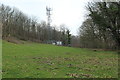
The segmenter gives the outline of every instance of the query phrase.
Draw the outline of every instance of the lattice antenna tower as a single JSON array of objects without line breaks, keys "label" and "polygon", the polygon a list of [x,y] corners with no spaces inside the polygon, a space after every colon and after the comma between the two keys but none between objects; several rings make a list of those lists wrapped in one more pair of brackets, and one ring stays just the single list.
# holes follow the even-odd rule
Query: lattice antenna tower
[{"label": "lattice antenna tower", "polygon": [[51,17],[51,13],[52,9],[51,8],[46,6],[46,10],[47,20],[47,24],[49,28],[51,23],[52,22]]}]

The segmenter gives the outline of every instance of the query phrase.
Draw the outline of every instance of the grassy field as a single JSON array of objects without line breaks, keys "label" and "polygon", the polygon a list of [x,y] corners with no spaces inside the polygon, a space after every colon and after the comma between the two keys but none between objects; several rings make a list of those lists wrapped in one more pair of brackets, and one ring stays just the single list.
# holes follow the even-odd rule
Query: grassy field
[{"label": "grassy field", "polygon": [[86,78],[108,78],[112,77],[113,78],[117,78],[118,76],[118,56],[116,52],[108,51],[95,51],[87,49],[76,48],[68,47],[56,46],[52,45],[40,44],[34,43],[16,44],[10,43],[5,41],[1,42],[3,43],[2,50],[3,50],[2,55],[3,63],[2,68],[3,66],[3,78],[69,78],[73,77]]}]

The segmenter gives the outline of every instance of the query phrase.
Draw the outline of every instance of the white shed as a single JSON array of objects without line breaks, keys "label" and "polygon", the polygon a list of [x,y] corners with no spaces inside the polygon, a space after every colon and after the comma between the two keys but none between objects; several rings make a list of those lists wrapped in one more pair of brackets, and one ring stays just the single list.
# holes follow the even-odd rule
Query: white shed
[{"label": "white shed", "polygon": [[62,45],[62,41],[58,41],[57,40],[56,45]]}]

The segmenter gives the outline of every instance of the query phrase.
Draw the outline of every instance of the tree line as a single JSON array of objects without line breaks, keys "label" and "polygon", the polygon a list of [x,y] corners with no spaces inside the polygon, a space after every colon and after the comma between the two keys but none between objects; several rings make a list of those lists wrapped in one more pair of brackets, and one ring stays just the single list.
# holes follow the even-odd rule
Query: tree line
[{"label": "tree line", "polygon": [[80,47],[89,48],[95,48],[112,49],[120,49],[120,2],[104,2],[100,1],[102,2],[94,2],[88,3],[87,7],[86,5],[87,12],[88,10],[87,19],[83,22],[82,26],[80,26],[79,30],[80,46]]},{"label": "tree line", "polygon": [[39,24],[36,18],[27,16],[27,15],[15,8],[11,8],[2,4],[0,6],[0,21],[2,24],[2,38],[4,39],[8,37],[15,37],[22,40],[27,40],[44,43],[49,43],[52,41],[62,41],[63,45],[65,46],[69,46],[85,48],[94,48],[113,49],[120,49],[120,2],[92,2],[87,4],[86,9],[88,12],[86,19],[80,27],[78,36],[74,36],[70,34],[70,30],[65,27],[67,26],[63,25],[59,25],[60,29],[57,29],[58,26],[54,26],[48,27],[48,25],[45,21],[41,21]]},{"label": "tree line", "polygon": [[17,9],[18,8],[12,8],[8,6],[6,6],[2,4],[0,4],[0,17],[2,25],[2,38],[5,39],[8,37],[15,37],[22,40],[26,40],[26,41],[28,40],[37,42],[46,43],[51,43],[51,41],[62,41],[63,45],[67,46],[70,45],[71,41],[71,37],[70,30],[65,27],[65,25],[61,25],[59,30],[58,28],[57,30],[56,26],[52,26],[48,27],[48,25],[45,21],[41,21],[39,24],[37,20],[35,17],[30,17],[25,14]]}]

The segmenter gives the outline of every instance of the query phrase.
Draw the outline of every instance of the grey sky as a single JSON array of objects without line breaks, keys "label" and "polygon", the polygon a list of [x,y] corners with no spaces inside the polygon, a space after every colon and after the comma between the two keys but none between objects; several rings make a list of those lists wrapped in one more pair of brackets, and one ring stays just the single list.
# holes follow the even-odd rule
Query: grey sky
[{"label": "grey sky", "polygon": [[77,32],[80,25],[81,25],[85,18],[85,14],[87,13],[85,9],[85,6],[88,1],[89,0],[0,0],[0,3],[2,3],[6,5],[8,5],[12,7],[15,7],[22,11],[24,13],[30,16],[35,16],[39,21],[43,20],[45,21],[47,20],[46,13],[46,6],[51,7],[53,9],[51,19],[52,17],[52,25],[56,25],[59,26],[60,24],[64,24],[70,29],[72,34],[77,35]]}]

